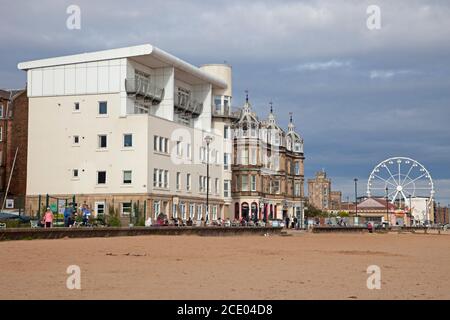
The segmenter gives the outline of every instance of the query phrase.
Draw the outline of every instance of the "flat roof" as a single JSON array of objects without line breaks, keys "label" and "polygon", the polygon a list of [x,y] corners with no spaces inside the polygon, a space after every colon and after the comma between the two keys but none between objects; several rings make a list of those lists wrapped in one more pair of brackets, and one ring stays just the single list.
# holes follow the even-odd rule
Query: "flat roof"
[{"label": "flat roof", "polygon": [[100,61],[124,58],[129,58],[143,64],[153,68],[158,67],[172,66],[176,69],[188,75],[204,82],[211,83],[215,88],[226,89],[227,85],[226,82],[203,71],[199,68],[176,57],[150,44],[145,44],[134,46],[107,50],[84,53],[50,58],[23,62],[18,64],[18,69],[25,70],[80,63]]}]

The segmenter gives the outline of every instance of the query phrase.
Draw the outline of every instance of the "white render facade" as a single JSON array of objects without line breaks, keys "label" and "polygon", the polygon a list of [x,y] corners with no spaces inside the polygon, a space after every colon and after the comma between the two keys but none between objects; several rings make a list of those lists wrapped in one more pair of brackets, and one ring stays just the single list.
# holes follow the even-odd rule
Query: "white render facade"
[{"label": "white render facade", "polygon": [[[137,204],[146,215],[155,218],[160,213],[187,218],[199,219],[206,216],[206,136],[213,137],[210,146],[209,219],[225,217],[227,209],[224,205],[224,179],[232,176],[223,169],[224,138],[222,132],[212,126],[212,107],[213,96],[227,91],[231,98],[231,81],[214,75],[213,71],[195,67],[151,45],[137,46],[20,63],[18,69],[27,70],[29,103],[29,129],[27,193],[27,211],[34,215],[44,204],[46,195],[60,199],[72,199],[74,195],[77,203],[86,203],[99,213],[107,213],[111,206],[123,215],[129,214],[131,203]],[[217,67],[227,70],[228,66]]]}]

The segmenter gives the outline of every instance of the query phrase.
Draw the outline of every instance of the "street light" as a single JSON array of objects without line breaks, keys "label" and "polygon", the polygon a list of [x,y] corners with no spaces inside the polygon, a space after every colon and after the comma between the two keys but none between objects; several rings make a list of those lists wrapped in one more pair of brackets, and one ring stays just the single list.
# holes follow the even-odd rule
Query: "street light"
[{"label": "street light", "polygon": [[207,183],[206,198],[206,222],[208,221],[209,217],[209,153],[210,155],[209,149],[210,143],[211,143],[213,139],[211,136],[207,135],[204,139],[207,145],[207,178],[206,185]]},{"label": "street light", "polygon": [[356,178],[354,179],[355,187],[355,212],[356,220],[359,226],[358,215],[358,209],[357,192],[357,185],[358,179]]},{"label": "street light", "polygon": [[388,207],[389,202],[388,193],[389,195],[389,190],[387,186],[386,185],[386,190],[385,188],[386,194],[386,210],[387,218],[390,226],[390,221],[391,221],[389,213],[389,205]]},{"label": "street light", "polygon": [[409,210],[410,218],[411,220],[413,216],[412,213],[412,196],[410,193],[409,198]]}]

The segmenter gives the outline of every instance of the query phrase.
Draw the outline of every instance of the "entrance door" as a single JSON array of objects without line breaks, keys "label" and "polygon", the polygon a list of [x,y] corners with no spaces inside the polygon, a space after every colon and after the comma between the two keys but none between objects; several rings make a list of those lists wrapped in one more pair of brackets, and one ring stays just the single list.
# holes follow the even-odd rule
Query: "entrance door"
[{"label": "entrance door", "polygon": [[242,218],[247,221],[249,221],[249,204],[245,202],[244,203],[243,202],[241,206],[242,214]]}]

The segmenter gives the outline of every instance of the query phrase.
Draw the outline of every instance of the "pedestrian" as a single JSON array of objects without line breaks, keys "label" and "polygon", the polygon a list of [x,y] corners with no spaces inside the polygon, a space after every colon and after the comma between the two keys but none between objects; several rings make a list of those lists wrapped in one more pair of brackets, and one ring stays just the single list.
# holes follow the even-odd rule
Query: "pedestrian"
[{"label": "pedestrian", "polygon": [[91,212],[88,205],[84,205],[82,212],[82,221],[84,226],[87,226],[89,221],[90,215],[91,217]]},{"label": "pedestrian", "polygon": [[51,228],[52,226],[53,220],[54,218],[53,213],[50,209],[50,207],[47,207],[47,209],[44,215],[44,227],[47,228]]},{"label": "pedestrian", "polygon": [[286,223],[286,228],[289,229],[289,226],[290,220],[288,216],[287,215],[285,219]]},{"label": "pedestrian", "polygon": [[70,221],[72,214],[72,207],[68,206],[66,206],[64,210],[64,225],[65,227],[69,227],[70,225]]}]

